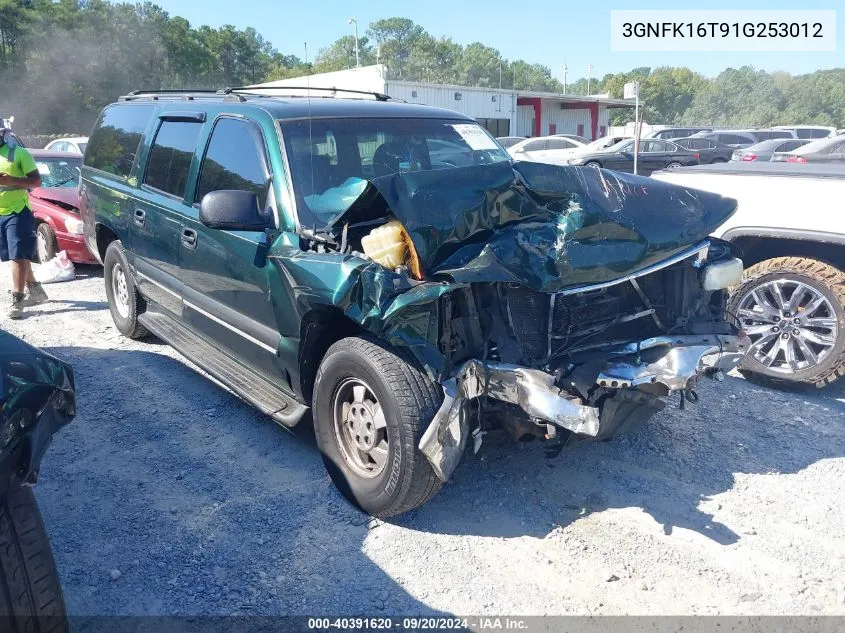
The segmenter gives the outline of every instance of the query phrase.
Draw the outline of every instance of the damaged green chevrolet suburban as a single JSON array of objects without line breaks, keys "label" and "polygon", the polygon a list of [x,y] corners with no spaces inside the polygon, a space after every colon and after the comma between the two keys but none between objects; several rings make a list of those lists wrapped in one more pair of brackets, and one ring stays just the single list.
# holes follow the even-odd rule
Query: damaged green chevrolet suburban
[{"label": "damaged green chevrolet suburban", "polygon": [[694,387],[702,376],[720,377],[739,362],[747,338],[725,319],[726,288],[740,280],[742,265],[729,244],[708,236],[736,210],[734,200],[634,176],[595,169],[510,162],[508,155],[474,120],[447,110],[396,102],[381,94],[351,98],[266,95],[247,88],[207,93],[132,93],[104,110],[89,140],[80,186],[86,241],[102,262],[109,305],[117,328],[128,337],[156,334],[240,396],[283,425],[292,428],[310,411],[322,457],[334,482],[350,501],[375,516],[393,516],[424,504],[452,474],[468,442],[477,447],[486,431],[502,426],[520,438],[539,438],[555,449],[585,439],[605,439],[660,412],[668,395],[695,399]]}]

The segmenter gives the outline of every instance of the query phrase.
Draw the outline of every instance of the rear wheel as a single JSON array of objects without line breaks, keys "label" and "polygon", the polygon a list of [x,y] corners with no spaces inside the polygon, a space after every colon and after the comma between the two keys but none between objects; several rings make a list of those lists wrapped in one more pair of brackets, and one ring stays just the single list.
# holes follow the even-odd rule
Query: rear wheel
[{"label": "rear wheel", "polygon": [[584,166],[595,168],[600,168],[603,166],[597,161],[587,161]]},{"label": "rear wheel", "polygon": [[334,483],[349,501],[366,512],[379,517],[397,515],[423,505],[439,490],[441,483],[418,446],[422,435],[438,410],[442,400],[442,391],[411,358],[368,338],[350,337],[335,343],[328,351],[322,362],[315,381],[313,406],[315,432],[324,463]]},{"label": "rear wheel", "polygon": [[739,326],[745,329],[753,343],[740,368],[765,382],[780,384],[814,384],[821,388],[845,374],[845,273],[825,263],[805,258],[786,257],[767,260],[751,267],[745,271],[745,280],[732,294],[729,309]]},{"label": "rear wheel", "polygon": [[63,633],[69,630],[62,591],[47,533],[31,487],[27,486],[10,489],[0,505],[0,620],[4,633]]},{"label": "rear wheel", "polygon": [[146,308],[146,301],[140,295],[135,287],[129,267],[120,241],[116,240],[109,244],[104,257],[104,277],[108,301],[111,314],[116,327],[126,337],[135,339],[144,337],[148,335],[148,330],[138,323],[138,315],[144,312]]},{"label": "rear wheel", "polygon": [[39,263],[45,263],[53,259],[56,255],[58,251],[58,247],[55,232],[49,224],[43,222],[38,225],[36,232],[36,236],[37,256]]},{"label": "rear wheel", "polygon": [[675,169],[683,167],[683,164],[679,162],[675,161],[672,161],[674,162],[670,162],[667,166],[667,169]]}]

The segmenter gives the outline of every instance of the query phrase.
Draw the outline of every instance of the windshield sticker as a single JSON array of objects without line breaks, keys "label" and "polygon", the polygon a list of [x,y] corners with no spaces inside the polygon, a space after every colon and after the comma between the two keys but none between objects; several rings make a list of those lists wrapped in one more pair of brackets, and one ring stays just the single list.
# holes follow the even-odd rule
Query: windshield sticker
[{"label": "windshield sticker", "polygon": [[51,172],[48,163],[37,163],[37,170],[41,176],[49,176]]},{"label": "windshield sticker", "polygon": [[496,143],[480,126],[472,124],[453,124],[452,126],[455,130],[469,146],[473,150],[494,150],[499,149]]}]

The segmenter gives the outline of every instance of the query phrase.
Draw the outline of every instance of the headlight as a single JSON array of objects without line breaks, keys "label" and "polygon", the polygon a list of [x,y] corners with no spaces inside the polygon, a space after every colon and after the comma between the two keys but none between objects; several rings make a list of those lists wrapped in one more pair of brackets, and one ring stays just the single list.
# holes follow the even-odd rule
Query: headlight
[{"label": "headlight", "polygon": [[742,260],[735,258],[730,259],[710,264],[704,267],[701,273],[701,283],[703,288],[708,291],[713,291],[723,289],[737,285],[741,282],[744,267]]},{"label": "headlight", "polygon": [[74,218],[67,218],[64,223],[67,232],[73,234],[83,234],[84,230],[84,225],[82,221]]}]

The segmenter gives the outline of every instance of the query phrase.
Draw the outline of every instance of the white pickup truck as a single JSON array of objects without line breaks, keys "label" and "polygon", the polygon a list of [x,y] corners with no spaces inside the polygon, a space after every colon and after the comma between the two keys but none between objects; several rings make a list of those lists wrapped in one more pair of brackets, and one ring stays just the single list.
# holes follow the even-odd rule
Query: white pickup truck
[{"label": "white pickup truck", "polygon": [[746,268],[743,283],[733,291],[728,310],[748,333],[753,344],[741,366],[743,370],[772,383],[807,383],[822,387],[845,375],[845,164],[729,163],[655,172],[653,178],[730,197],[738,201],[738,212],[714,234],[741,247]]}]

